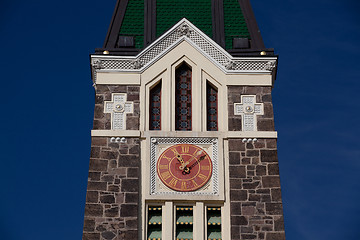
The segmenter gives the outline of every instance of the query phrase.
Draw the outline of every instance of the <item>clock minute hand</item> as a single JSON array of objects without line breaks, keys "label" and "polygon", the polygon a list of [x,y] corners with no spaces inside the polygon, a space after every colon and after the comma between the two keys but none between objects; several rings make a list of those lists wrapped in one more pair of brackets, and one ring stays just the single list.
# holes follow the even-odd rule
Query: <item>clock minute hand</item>
[{"label": "clock minute hand", "polygon": [[205,155],[203,155],[198,159],[191,165],[189,167],[190,170],[194,167],[207,156]]}]

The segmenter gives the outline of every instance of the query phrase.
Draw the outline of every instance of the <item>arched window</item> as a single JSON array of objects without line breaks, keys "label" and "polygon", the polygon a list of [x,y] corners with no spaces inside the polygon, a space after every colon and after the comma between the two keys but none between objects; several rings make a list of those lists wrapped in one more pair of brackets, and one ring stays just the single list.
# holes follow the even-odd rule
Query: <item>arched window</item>
[{"label": "arched window", "polygon": [[192,131],[192,100],[191,96],[192,86],[192,73],[191,69],[187,64],[183,63],[180,67],[176,69],[175,75],[176,77],[175,81],[176,85],[175,90],[175,123],[176,121],[175,128],[176,130],[185,131]]},{"label": "arched window", "polygon": [[149,111],[150,114],[149,119],[149,129],[152,130],[161,130],[161,84],[161,80],[157,85],[150,90],[150,102]]},{"label": "arched window", "polygon": [[206,84],[206,91],[207,111],[207,130],[210,131],[217,131],[218,129],[218,92],[216,88],[208,82]]}]

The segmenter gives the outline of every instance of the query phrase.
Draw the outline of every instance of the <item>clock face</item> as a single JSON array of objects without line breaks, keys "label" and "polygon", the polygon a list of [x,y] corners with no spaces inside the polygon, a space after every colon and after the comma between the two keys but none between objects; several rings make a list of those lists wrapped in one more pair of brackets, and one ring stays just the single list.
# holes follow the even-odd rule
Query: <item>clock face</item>
[{"label": "clock face", "polygon": [[212,162],[205,150],[198,146],[190,144],[178,144],[168,148],[159,156],[157,163],[157,173],[162,182],[168,187],[176,191],[186,192],[195,191],[203,187],[209,180],[212,174]]}]

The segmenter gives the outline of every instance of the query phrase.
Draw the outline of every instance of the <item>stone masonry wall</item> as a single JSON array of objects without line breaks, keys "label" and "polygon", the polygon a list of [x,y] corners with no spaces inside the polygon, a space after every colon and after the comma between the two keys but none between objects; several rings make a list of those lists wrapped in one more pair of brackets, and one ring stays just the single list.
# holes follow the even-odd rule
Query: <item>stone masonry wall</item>
[{"label": "stone masonry wall", "polygon": [[88,183],[86,199],[83,240],[101,240],[106,239],[127,240],[138,239],[138,231],[139,227],[138,218],[138,209],[140,209],[139,199],[140,169],[140,151],[138,138],[127,138],[127,143],[111,143],[109,137],[92,137]]},{"label": "stone masonry wall", "polygon": [[98,130],[111,129],[111,113],[104,113],[104,101],[112,101],[112,93],[127,93],[127,101],[134,102],[134,112],[131,114],[126,114],[126,130],[139,130],[139,117],[140,113],[139,100],[139,95],[140,87],[136,86],[130,86],[108,85],[97,85],[96,88],[95,104],[94,115],[93,129]]},{"label": "stone masonry wall", "polygon": [[230,190],[231,212],[231,239],[236,240],[240,239],[244,240],[251,239],[280,240],[285,239],[281,193],[278,163],[276,145],[276,139],[260,139],[254,143],[243,143],[241,139],[229,139]]},{"label": "stone masonry wall", "polygon": [[229,114],[228,123],[229,131],[241,131],[242,127],[241,116],[239,115],[234,115],[234,103],[241,103],[241,95],[256,95],[256,99],[257,103],[264,103],[264,115],[257,116],[257,131],[274,131],[274,121],[272,101],[271,92],[271,87],[265,87],[243,86],[228,86],[228,110]]}]

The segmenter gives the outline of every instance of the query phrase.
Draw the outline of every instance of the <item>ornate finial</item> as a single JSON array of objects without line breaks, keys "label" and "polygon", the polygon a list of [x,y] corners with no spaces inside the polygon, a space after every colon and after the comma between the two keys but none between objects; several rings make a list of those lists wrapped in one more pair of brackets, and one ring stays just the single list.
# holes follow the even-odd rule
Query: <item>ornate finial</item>
[{"label": "ornate finial", "polygon": [[276,61],[272,60],[273,61],[269,61],[265,64],[264,69],[268,71],[272,71],[274,69],[276,65]]},{"label": "ornate finial", "polygon": [[234,61],[229,60],[229,62],[228,60],[225,64],[225,68],[228,70],[232,70],[235,69],[235,65],[236,66]]},{"label": "ornate finial", "polygon": [[189,26],[186,24],[182,24],[184,25],[181,25],[177,31],[180,36],[185,36],[190,37],[190,35],[193,30],[191,30]]},{"label": "ornate finial", "polygon": [[92,67],[95,69],[101,69],[103,67],[102,64],[101,60],[97,59],[95,59],[92,63]]},{"label": "ornate finial", "polygon": [[132,64],[133,64],[133,69],[140,69],[143,65],[143,64],[140,59],[136,59],[138,60],[134,60]]}]

